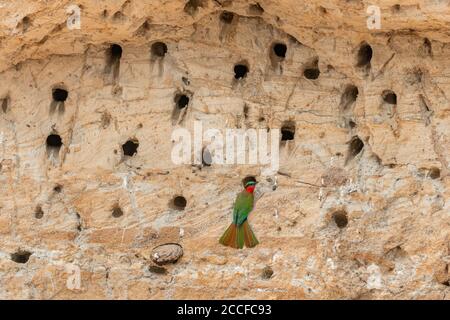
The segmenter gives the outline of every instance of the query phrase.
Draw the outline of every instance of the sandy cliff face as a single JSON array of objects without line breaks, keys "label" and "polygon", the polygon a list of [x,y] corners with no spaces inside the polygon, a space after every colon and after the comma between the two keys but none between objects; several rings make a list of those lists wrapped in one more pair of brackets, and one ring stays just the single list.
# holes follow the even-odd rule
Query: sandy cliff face
[{"label": "sandy cliff face", "polygon": [[[0,298],[51,299],[76,298],[124,299],[243,298],[318,299],[449,298],[450,228],[450,1],[379,1],[381,28],[367,28],[367,1],[232,0],[116,1],[0,1]],[[206,128],[283,128],[286,140],[280,142],[280,169],[275,173],[260,165],[176,165],[171,161],[172,133],[175,128],[192,128],[197,120]],[[256,176],[260,198],[249,220],[261,243],[254,249],[235,250],[218,245],[218,239],[230,222],[234,197],[241,189],[242,177]],[[80,29],[68,28],[67,19],[75,13],[65,10],[75,3],[81,11]],[[236,79],[235,65],[245,71]]]}]

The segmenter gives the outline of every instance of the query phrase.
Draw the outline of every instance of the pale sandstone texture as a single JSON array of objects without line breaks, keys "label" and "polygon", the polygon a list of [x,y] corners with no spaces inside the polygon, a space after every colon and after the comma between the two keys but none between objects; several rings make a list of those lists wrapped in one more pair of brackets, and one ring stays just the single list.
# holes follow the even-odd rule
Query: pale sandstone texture
[{"label": "pale sandstone texture", "polygon": [[[14,0],[0,3],[0,299],[397,299],[449,299],[450,229],[450,0],[359,1],[355,0],[186,0],[118,1]],[[276,173],[261,165],[176,165],[171,162],[172,131],[177,128],[192,129],[197,119],[206,128],[283,128],[290,140],[280,143],[280,168]],[[253,249],[237,250],[221,246],[217,240],[231,221],[233,200],[242,187],[241,180],[248,175],[257,177],[259,198],[249,220],[261,244]],[[381,12],[381,29],[368,29],[366,8],[377,3]],[[81,29],[67,28],[68,8],[75,3],[81,10]],[[235,80],[235,64],[246,66],[249,72]]]}]

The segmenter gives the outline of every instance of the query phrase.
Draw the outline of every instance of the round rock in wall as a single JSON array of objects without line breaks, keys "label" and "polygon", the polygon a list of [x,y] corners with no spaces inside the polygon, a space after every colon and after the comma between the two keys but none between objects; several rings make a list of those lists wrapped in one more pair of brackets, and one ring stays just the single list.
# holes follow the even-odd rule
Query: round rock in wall
[{"label": "round rock in wall", "polygon": [[151,258],[156,264],[160,265],[172,263],[176,263],[181,257],[183,255],[183,251],[182,247],[178,244],[174,243],[169,243],[161,245],[160,245],[152,249]]}]

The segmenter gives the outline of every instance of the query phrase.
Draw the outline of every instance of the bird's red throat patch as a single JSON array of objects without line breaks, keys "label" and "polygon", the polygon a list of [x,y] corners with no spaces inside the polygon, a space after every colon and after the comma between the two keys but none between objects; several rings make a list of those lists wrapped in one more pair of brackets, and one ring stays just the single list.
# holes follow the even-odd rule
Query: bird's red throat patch
[{"label": "bird's red throat patch", "polygon": [[246,191],[250,193],[253,193],[255,188],[255,186],[248,186],[247,188],[246,186]]}]

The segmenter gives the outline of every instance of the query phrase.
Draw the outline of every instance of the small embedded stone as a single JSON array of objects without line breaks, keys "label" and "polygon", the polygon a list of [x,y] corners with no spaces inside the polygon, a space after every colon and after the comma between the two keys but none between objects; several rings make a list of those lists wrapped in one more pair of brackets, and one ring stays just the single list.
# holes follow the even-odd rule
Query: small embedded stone
[{"label": "small embedded stone", "polygon": [[261,275],[263,279],[270,279],[273,275],[273,270],[270,266],[266,266],[262,271],[262,275]]},{"label": "small embedded stone", "polygon": [[152,250],[151,257],[151,258],[156,264],[160,265],[172,263],[176,263],[181,257],[183,255],[183,251],[182,247],[178,244],[172,243],[167,243],[169,244],[164,244],[156,247]]}]

